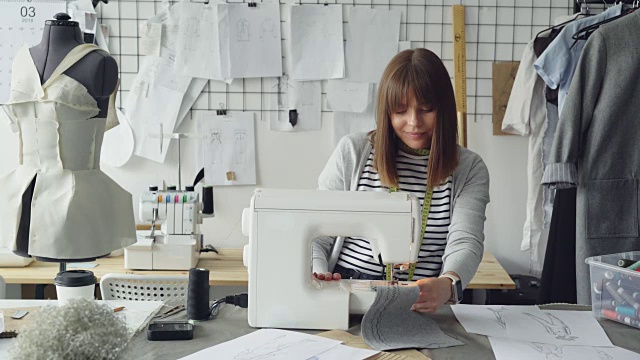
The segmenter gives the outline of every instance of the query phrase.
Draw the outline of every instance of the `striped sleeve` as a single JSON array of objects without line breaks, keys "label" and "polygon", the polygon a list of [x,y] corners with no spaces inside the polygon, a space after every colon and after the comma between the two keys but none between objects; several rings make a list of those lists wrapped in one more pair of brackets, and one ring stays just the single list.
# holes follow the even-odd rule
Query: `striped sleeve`
[{"label": "striped sleeve", "polygon": [[542,182],[543,185],[547,185],[551,188],[556,189],[564,189],[578,186],[578,178],[576,166],[574,164],[564,163],[553,163],[546,166],[543,177]]}]

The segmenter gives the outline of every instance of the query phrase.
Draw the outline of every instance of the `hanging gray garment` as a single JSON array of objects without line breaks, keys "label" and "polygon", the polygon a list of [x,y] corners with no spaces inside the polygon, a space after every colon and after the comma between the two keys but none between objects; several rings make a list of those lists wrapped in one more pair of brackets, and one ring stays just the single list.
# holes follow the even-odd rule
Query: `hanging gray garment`
[{"label": "hanging gray garment", "polygon": [[559,121],[550,156],[550,163],[545,170],[542,183],[557,188],[577,187],[576,237],[577,291],[579,303],[590,303],[590,284],[588,267],[585,263],[585,258],[590,256],[640,250],[638,199],[638,177],[640,173],[640,154],[638,143],[640,136],[640,100],[640,51],[637,43],[640,38],[640,10],[603,26],[591,35],[585,46],[576,70],[566,102]]}]

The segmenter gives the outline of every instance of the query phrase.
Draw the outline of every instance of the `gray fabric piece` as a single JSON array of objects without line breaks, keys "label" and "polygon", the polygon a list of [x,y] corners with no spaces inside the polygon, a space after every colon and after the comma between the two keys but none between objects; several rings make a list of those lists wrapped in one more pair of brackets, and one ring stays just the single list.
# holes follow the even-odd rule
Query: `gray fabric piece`
[{"label": "gray fabric piece", "polygon": [[[448,229],[447,243],[443,257],[442,273],[455,271],[460,277],[464,289],[475,274],[482,258],[484,250],[484,233],[485,211],[489,200],[489,173],[485,164],[479,155],[465,148],[459,147],[459,164],[453,174],[452,195],[450,206],[451,222]],[[359,180],[371,150],[371,145],[367,133],[354,133],[342,138],[327,163],[318,180],[320,190],[356,191]],[[313,245],[313,271],[320,273],[329,271],[329,253],[335,238],[318,238]],[[335,265],[335,259],[331,263]]]},{"label": "gray fabric piece", "polygon": [[[640,102],[636,99],[640,91],[640,83],[637,75],[640,68],[640,53],[637,49],[640,36],[640,10],[610,23],[603,25],[591,35],[585,45],[573,79],[569,93],[560,117],[549,159],[552,167],[545,170],[544,183],[563,182],[567,185],[578,186],[576,206],[576,274],[578,303],[591,303],[589,271],[584,259],[591,256],[640,250],[640,239],[638,235],[638,191],[636,183],[640,169],[640,154],[638,150]],[[567,170],[571,175],[567,181],[557,177],[559,170]]]},{"label": "gray fabric piece", "polygon": [[463,345],[465,344],[445,334],[427,314],[411,311],[411,306],[419,299],[419,286],[395,286],[378,286],[375,301],[363,317],[361,325],[361,332],[366,344],[376,350],[387,350],[413,348],[424,348],[431,349]]}]

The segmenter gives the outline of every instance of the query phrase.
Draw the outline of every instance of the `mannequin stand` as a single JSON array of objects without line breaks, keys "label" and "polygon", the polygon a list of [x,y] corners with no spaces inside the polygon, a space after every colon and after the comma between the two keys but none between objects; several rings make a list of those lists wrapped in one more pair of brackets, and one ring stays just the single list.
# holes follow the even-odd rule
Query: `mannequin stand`
[{"label": "mannequin stand", "polygon": [[[34,298],[37,300],[44,300],[44,294],[46,286],[51,284],[35,284],[35,291]],[[67,263],[65,262],[60,262],[59,265],[59,272],[62,272],[67,270]]]}]

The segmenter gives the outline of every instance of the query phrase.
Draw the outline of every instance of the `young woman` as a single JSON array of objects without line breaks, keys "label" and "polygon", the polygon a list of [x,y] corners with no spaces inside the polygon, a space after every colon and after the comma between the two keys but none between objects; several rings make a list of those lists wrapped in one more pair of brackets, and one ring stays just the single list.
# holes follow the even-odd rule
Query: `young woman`
[{"label": "young woman", "polygon": [[[394,57],[385,69],[379,86],[376,117],[377,129],[369,133],[350,134],[341,140],[319,177],[319,189],[350,191],[401,191],[410,192],[419,197],[428,218],[417,263],[395,274],[399,280],[415,280],[420,289],[420,296],[412,310],[432,313],[442,304],[459,300],[455,295],[460,287],[465,288],[474,275],[483,256],[485,210],[489,199],[489,173],[480,156],[457,145],[457,123],[455,99],[449,75],[442,61],[431,51],[424,49],[404,50]],[[322,238],[315,242],[313,252],[313,272],[319,280],[347,278],[372,279],[385,279],[386,268],[372,254],[369,242],[365,238],[347,237],[336,242],[339,251],[331,251],[335,238]],[[339,254],[336,259],[329,259],[330,253]],[[328,264],[334,262],[336,266],[330,270]],[[425,195],[432,200],[424,203]]]}]

